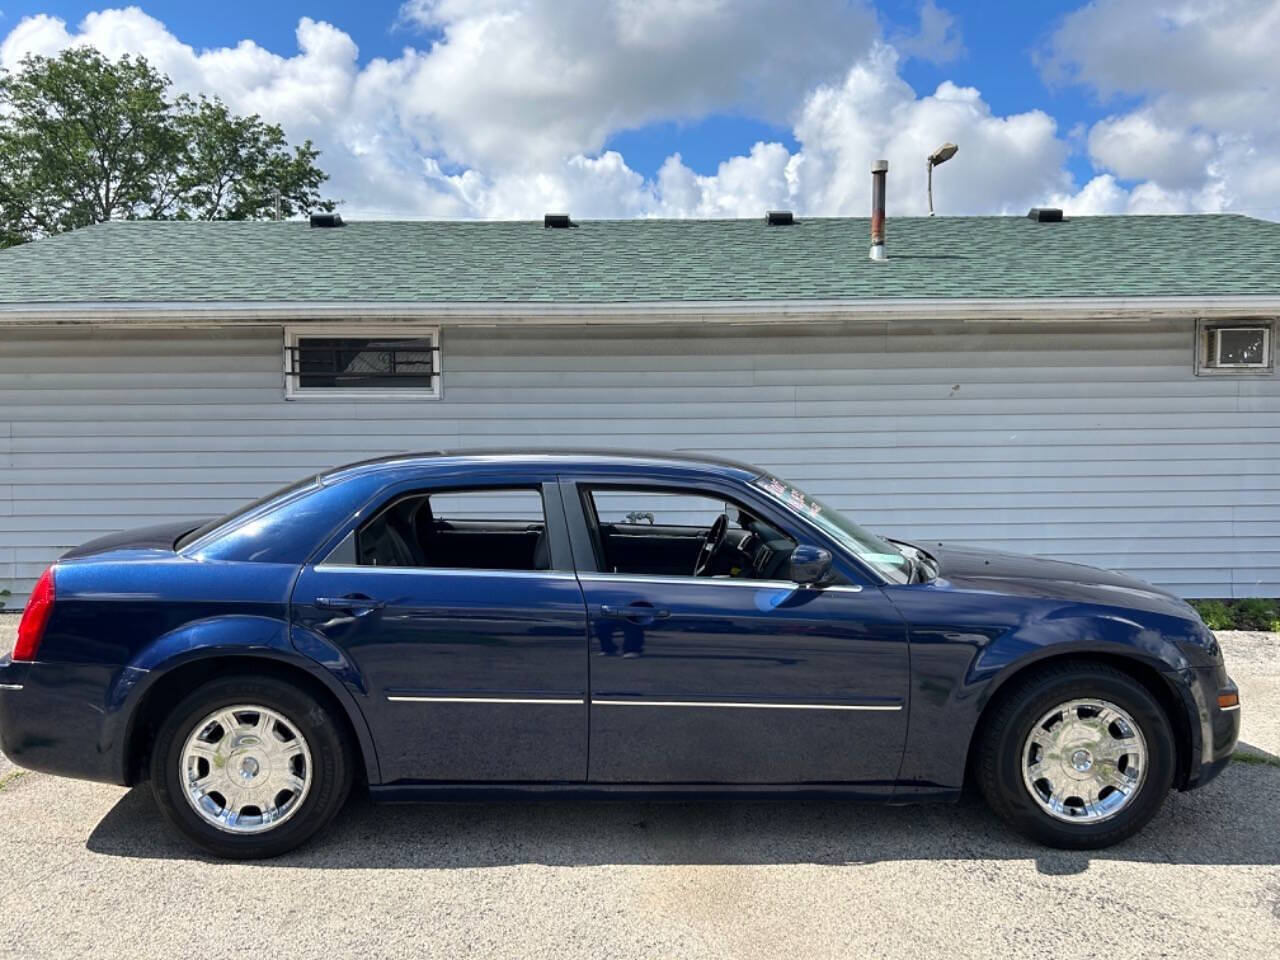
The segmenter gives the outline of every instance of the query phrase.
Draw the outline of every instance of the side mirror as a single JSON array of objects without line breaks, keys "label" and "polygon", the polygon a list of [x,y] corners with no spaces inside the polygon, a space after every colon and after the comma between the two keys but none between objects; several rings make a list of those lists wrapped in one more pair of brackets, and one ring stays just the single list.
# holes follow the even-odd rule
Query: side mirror
[{"label": "side mirror", "polygon": [[801,544],[794,548],[791,554],[789,575],[791,580],[802,585],[815,585],[826,581],[831,575],[832,558],[829,551],[814,546]]}]

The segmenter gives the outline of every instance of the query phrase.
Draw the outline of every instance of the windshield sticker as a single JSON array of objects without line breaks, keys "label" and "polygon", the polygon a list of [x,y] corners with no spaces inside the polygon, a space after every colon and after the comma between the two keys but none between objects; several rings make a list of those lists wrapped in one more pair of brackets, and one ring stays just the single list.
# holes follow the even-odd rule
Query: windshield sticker
[{"label": "windshield sticker", "polygon": [[788,503],[792,507],[813,517],[817,517],[822,511],[822,506],[816,502],[809,499],[803,491],[795,487],[790,487],[775,478],[771,477],[758,482],[758,485],[768,492]]},{"label": "windshield sticker", "polygon": [[891,544],[863,530],[843,517],[839,511],[826,507],[800,489],[769,475],[763,475],[754,481],[754,485],[787,509],[816,523],[827,535],[835,537],[843,547],[856,554],[861,561],[872,564],[896,582],[904,582],[911,563],[902,553],[891,552],[894,548]]}]

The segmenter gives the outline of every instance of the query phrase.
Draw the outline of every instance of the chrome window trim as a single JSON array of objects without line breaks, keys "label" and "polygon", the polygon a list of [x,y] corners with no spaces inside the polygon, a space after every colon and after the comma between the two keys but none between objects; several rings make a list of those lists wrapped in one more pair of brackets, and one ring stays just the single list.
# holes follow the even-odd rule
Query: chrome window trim
[{"label": "chrome window trim", "polygon": [[475,576],[495,576],[528,579],[576,580],[576,576],[573,572],[552,570],[542,571],[529,571],[482,568],[448,568],[330,564],[322,562],[313,566],[317,572],[381,573],[424,575],[438,575],[450,577]]},{"label": "chrome window trim", "polygon": [[421,703],[462,703],[495,704],[582,705],[586,703],[585,699],[581,698],[489,697],[441,696],[418,695],[389,695],[385,698],[390,702]]},{"label": "chrome window trim", "polygon": [[20,691],[24,689],[23,684],[0,684],[0,690],[7,691]]},{"label": "chrome window trim", "polygon": [[617,706],[676,707],[747,709],[825,710],[894,712],[903,710],[902,704],[841,704],[779,703],[744,701],[633,700],[594,699],[590,701],[594,705]]},{"label": "chrome window trim", "polygon": [[591,572],[578,573],[579,580],[586,582],[610,582],[617,581],[641,583],[686,585],[690,584],[728,586],[743,586],[761,589],[813,590],[857,593],[863,590],[862,585],[839,584],[817,587],[798,583],[794,581],[760,580],[741,578],[695,577],[691,575],[686,577],[651,575]]},{"label": "chrome window trim", "polygon": [[860,593],[864,588],[860,585],[834,585],[815,587],[799,584],[793,581],[757,580],[734,578],[713,578],[675,577],[587,572],[576,574],[566,571],[525,571],[494,568],[452,568],[356,565],[348,564],[331,564],[323,562],[314,565],[315,570],[324,572],[381,573],[454,576],[499,576],[517,578],[576,580],[587,582],[611,582],[618,581],[650,584],[685,585],[689,584],[746,587],[759,589],[818,590],[825,592]]}]

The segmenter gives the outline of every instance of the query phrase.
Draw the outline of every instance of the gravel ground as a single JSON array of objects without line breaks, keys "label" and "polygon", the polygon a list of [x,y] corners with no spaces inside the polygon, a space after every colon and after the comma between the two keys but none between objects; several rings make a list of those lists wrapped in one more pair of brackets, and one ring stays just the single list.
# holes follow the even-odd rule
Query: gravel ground
[{"label": "gravel ground", "polygon": [[[146,957],[255,955],[407,957],[800,956],[1096,957],[1104,955],[1262,957],[1280,952],[1280,635],[1220,634],[1244,702],[1244,750],[1254,761],[1233,763],[1217,782],[1197,792],[1173,795],[1145,833],[1115,849],[1085,855],[1044,850],[1013,837],[979,805],[888,808],[822,803],[449,805],[378,807],[356,798],[323,839],[298,853],[263,865],[207,862],[171,837],[159,822],[148,793],[21,773],[0,758],[0,957]],[[0,650],[14,627],[0,619]]]}]

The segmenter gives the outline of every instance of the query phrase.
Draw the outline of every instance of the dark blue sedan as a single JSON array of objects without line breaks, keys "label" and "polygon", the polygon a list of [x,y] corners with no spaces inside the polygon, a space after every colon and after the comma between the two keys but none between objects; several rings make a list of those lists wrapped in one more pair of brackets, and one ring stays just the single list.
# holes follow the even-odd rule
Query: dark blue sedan
[{"label": "dark blue sedan", "polygon": [[68,553],[41,577],[25,609],[15,650],[0,662],[0,747],[17,764],[51,773],[128,785],[147,780],[173,827],[204,849],[226,857],[274,856],[309,839],[338,812],[354,783],[393,801],[506,794],[829,795],[894,802],[955,799],[970,780],[1014,827],[1045,844],[1098,848],[1132,835],[1152,818],[1168,791],[1203,785],[1227,764],[1239,734],[1239,699],[1214,638],[1187,603],[1128,576],[1084,566],[934,543],[913,544],[877,537],[787,482],[738,462],[645,454],[518,452],[408,455],[357,464],[310,478],[215,521],[161,526],[103,538]]}]

